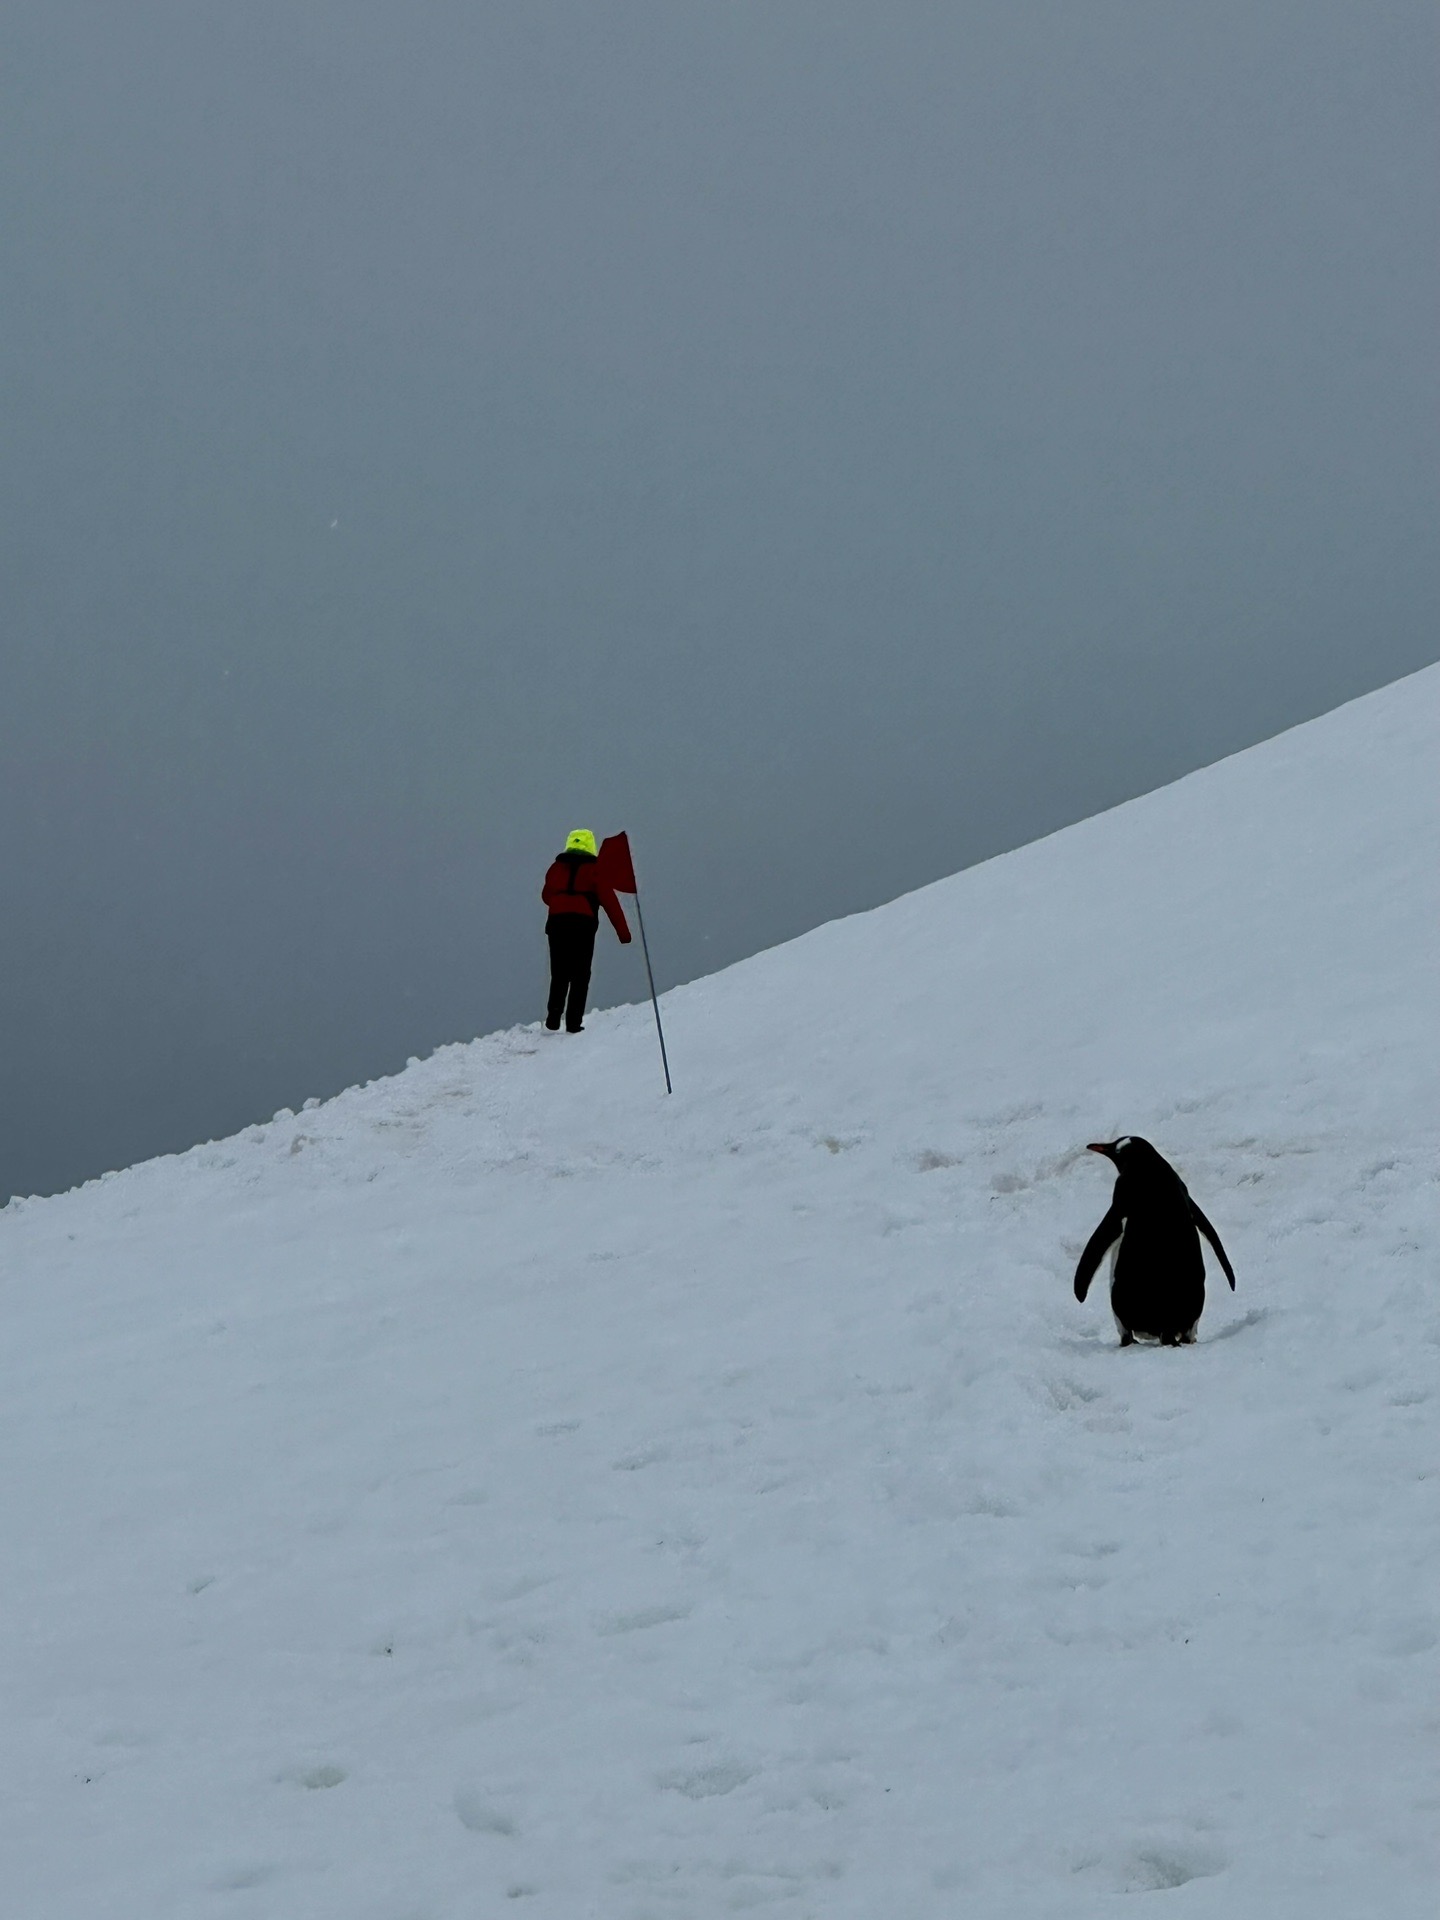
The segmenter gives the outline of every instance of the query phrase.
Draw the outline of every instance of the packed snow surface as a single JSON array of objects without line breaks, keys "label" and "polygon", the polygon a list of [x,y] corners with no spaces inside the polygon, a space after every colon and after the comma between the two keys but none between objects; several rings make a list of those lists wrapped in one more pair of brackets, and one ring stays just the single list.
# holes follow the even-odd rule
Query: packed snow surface
[{"label": "packed snow surface", "polygon": [[[489,1920],[683,1920],[750,1912],[844,1920],[1168,1914],[1243,1920],[1430,1920],[1440,1882],[1440,1385],[1435,1092],[1439,668],[1099,818],[666,996],[676,1095],[664,1097],[648,1006],[592,1016],[583,1038],[522,1029],[442,1051],[392,1080],[0,1218],[4,1909],[22,1920]],[[1104,1272],[1083,1309],[1069,1286],[1077,1252],[1107,1205],[1114,1171],[1083,1143],[1138,1131],[1176,1162],[1228,1245],[1240,1290],[1212,1285],[1196,1348],[1117,1350]]]}]

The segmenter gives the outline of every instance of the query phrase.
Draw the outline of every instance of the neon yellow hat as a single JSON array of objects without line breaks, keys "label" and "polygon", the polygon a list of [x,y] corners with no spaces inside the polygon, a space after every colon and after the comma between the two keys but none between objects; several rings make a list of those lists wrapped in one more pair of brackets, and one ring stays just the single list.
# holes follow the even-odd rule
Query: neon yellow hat
[{"label": "neon yellow hat", "polygon": [[585,853],[594,856],[597,852],[597,845],[594,834],[590,830],[580,829],[571,832],[568,836],[565,845],[565,852],[573,851]]}]

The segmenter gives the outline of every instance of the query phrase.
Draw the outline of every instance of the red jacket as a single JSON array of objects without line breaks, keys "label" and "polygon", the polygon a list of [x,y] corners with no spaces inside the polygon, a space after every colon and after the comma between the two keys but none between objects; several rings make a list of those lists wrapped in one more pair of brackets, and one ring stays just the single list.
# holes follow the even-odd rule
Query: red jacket
[{"label": "red jacket", "polygon": [[601,877],[595,856],[568,851],[559,855],[547,871],[541,897],[549,910],[550,920],[579,914],[593,923],[598,921],[598,908],[603,907],[620,941],[629,944],[631,935],[617,896]]}]

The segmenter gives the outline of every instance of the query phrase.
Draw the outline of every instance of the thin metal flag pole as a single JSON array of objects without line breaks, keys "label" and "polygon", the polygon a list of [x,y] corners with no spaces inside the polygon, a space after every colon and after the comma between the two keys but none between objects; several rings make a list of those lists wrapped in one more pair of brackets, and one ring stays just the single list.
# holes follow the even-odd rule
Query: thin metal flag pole
[{"label": "thin metal flag pole", "polygon": [[673,1093],[665,1040],[642,912],[638,887],[634,894],[637,922],[639,929],[662,1058],[667,1094]]}]

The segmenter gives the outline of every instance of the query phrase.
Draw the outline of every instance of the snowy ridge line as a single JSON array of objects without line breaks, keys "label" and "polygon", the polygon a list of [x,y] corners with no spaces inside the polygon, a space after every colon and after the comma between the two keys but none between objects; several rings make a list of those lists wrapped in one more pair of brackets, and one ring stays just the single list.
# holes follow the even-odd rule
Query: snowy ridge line
[{"label": "snowy ridge line", "polygon": [[[1029,870],[1038,865],[1043,899],[1051,899],[1058,879],[1070,884],[1088,872],[1084,858],[1068,858],[1098,836],[1111,856],[1145,852],[1162,842],[1173,819],[1180,846],[1196,832],[1195,814],[1220,813],[1228,826],[1262,801],[1274,808],[1277,791],[1293,816],[1327,786],[1342,790],[1355,769],[1354,739],[1370,722],[1367,764],[1382,772],[1395,764],[1405,773],[1436,744],[1439,668],[1431,668],[1164,787],[885,905],[829,923],[789,943],[663,996],[668,1006],[730,995],[737,977],[743,994],[771,967],[790,975],[805,946],[863,939],[871,950],[898,951],[914,927],[928,931],[936,910],[963,900],[971,910],[966,934],[983,949],[1006,924],[993,910],[1035,898]],[[480,1040],[445,1044],[398,1072],[347,1090],[313,1106],[333,1119],[364,1114],[399,1131],[446,1097],[470,1103],[469,1117],[501,1131],[517,1118],[493,1079],[497,1071],[531,1058],[545,1043],[536,1024],[497,1032]],[[286,1110],[246,1128],[229,1141],[209,1142],[161,1159],[207,1164],[205,1157],[246,1141],[259,1145],[296,1118]],[[629,1005],[591,1015],[607,1036],[641,1037],[643,1008]],[[1385,809],[1378,803],[1350,820],[1371,853],[1380,852],[1379,837]],[[1417,935],[1434,936],[1431,891],[1417,886],[1410,921]],[[1282,837],[1260,855],[1260,871],[1289,882]],[[1405,797],[1426,823],[1430,848],[1434,843],[1434,810],[1423,790]],[[1235,841],[1223,851],[1231,858],[1250,858],[1253,846]],[[1409,864],[1412,874],[1425,859],[1426,841],[1420,841]],[[919,992],[898,1002],[906,1010],[924,1002]],[[310,1143],[311,1129],[300,1115],[296,1131]],[[433,1085],[437,1076],[449,1076],[444,1088]]]}]

